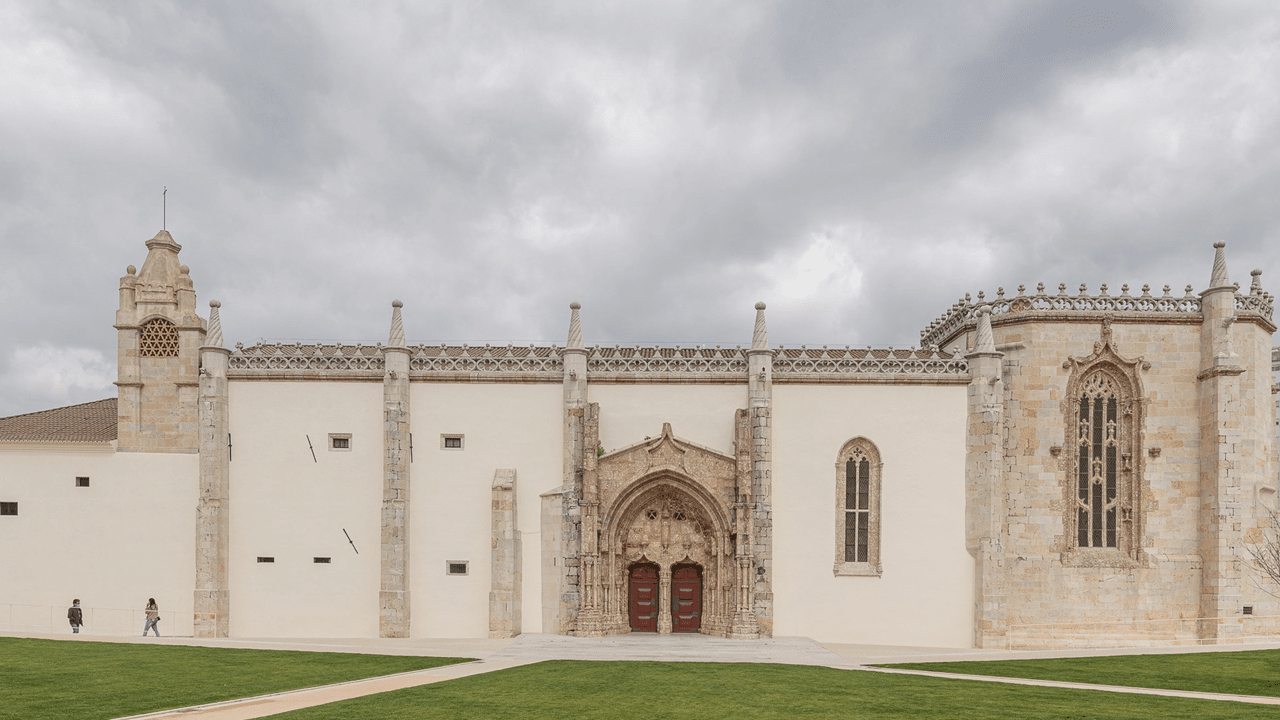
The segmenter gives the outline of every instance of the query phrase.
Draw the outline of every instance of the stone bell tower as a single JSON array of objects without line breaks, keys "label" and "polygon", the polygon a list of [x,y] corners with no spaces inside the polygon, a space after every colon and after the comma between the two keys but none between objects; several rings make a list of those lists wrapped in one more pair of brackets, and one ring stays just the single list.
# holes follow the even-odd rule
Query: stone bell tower
[{"label": "stone bell tower", "polygon": [[196,298],[188,267],[179,262],[180,247],[165,229],[146,242],[148,254],[139,273],[131,264],[120,281],[120,302],[114,327],[118,330],[118,451],[131,452],[198,453],[197,435],[200,349],[206,334],[204,321],[195,313]]}]

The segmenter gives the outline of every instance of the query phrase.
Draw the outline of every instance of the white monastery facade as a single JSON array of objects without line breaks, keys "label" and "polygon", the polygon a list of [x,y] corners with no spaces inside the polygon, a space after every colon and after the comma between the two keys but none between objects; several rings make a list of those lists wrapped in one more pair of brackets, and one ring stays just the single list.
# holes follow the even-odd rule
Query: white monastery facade
[{"label": "white monastery facade", "polygon": [[566,344],[527,347],[409,344],[395,301],[386,344],[226,344],[217,300],[201,318],[192,280],[172,237],[163,230],[148,242],[145,263],[120,279],[117,398],[0,420],[0,605],[64,607],[76,596],[87,606],[128,608],[151,596],[175,614],[169,633],[213,637],[502,637],[531,632],[600,636],[630,632],[699,632],[730,637],[807,636],[831,642],[967,647],[1223,642],[1280,632],[1280,604],[1249,562],[1249,547],[1268,538],[1277,489],[1277,421],[1273,303],[1255,270],[1248,290],[1230,281],[1222,242],[1217,244],[1208,289],[1196,294],[1067,291],[965,296],[922,332],[922,349],[779,348],[768,343],[764,303],[757,304],[750,344],[737,347],[589,347],[577,303],[572,304]]}]

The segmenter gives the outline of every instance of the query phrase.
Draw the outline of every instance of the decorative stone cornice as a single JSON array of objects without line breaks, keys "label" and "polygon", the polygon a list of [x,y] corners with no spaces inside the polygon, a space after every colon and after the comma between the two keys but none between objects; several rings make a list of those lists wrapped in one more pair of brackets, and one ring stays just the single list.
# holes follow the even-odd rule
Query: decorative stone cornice
[{"label": "decorative stone cornice", "polygon": [[[1117,321],[1172,322],[1201,322],[1201,302],[1188,284],[1182,297],[1173,296],[1168,285],[1164,286],[1163,296],[1151,295],[1149,284],[1143,286],[1141,295],[1131,296],[1127,283],[1119,296],[1108,295],[1106,283],[1102,285],[1098,295],[1089,295],[1085,285],[1081,283],[1078,295],[1067,295],[1065,283],[1060,285],[1057,295],[1045,294],[1044,283],[1039,283],[1035,294],[1027,295],[1023,285],[1019,285],[1017,297],[1007,298],[1003,288],[999,288],[995,299],[987,300],[981,291],[975,303],[968,294],[921,332],[921,344],[926,347],[944,346],[962,333],[977,328],[977,307],[983,304],[991,305],[991,322],[995,325],[1021,321],[1064,321],[1099,320],[1106,315],[1112,315]],[[1238,296],[1238,303],[1250,304],[1256,316],[1270,322],[1271,302],[1269,295]],[[1241,301],[1239,297],[1256,297],[1260,299]]]}]

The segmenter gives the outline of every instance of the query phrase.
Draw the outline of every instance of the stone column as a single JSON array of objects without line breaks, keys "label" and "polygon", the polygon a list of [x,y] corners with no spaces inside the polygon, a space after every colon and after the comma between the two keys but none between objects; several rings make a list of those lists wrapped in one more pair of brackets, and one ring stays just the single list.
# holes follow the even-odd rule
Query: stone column
[{"label": "stone column", "polygon": [[1002,353],[996,351],[990,319],[990,305],[977,307],[978,321],[974,349],[966,357],[969,367],[966,473],[966,548],[975,560],[974,625],[974,643],[976,647],[1003,647],[1007,640],[1007,616],[1004,565],[1003,531],[1005,517],[1003,472],[1004,464],[1003,441],[1004,386],[1002,380]]},{"label": "stone column", "polygon": [[410,476],[409,453],[410,413],[410,353],[406,346],[401,314],[402,303],[396,299],[393,304],[393,316],[389,344],[384,350],[384,451],[380,562],[379,637],[410,638],[411,625],[410,582]]},{"label": "stone column", "polygon": [[199,394],[198,400],[199,486],[196,525],[196,548],[193,632],[196,637],[229,637],[229,584],[228,580],[229,542],[229,415],[227,370],[230,351],[224,348],[219,313],[220,302],[210,301],[209,325],[205,344],[200,350]]},{"label": "stone column", "polygon": [[491,589],[489,597],[489,637],[494,638],[508,638],[518,636],[522,631],[522,606],[521,541],[518,525],[515,469],[500,469],[495,472],[492,488],[492,507],[491,514],[492,536],[491,563]]},{"label": "stone column", "polygon": [[726,567],[721,576],[730,593],[732,605],[723,609],[730,616],[729,638],[759,638],[760,629],[756,614],[753,609],[753,590],[755,570],[753,555],[753,515],[755,508],[753,501],[754,473],[753,459],[755,444],[752,431],[753,412],[749,408],[737,411],[735,420],[736,496],[733,508],[733,521],[737,542],[729,542],[729,538],[725,538]]},{"label": "stone column", "polygon": [[583,437],[581,505],[581,586],[582,591],[581,606],[575,633],[580,636],[600,636],[605,634],[605,620],[602,599],[603,592],[602,583],[603,565],[599,537],[601,527],[598,478],[596,466],[599,442],[599,404],[587,403],[584,410],[582,427]]},{"label": "stone column", "polygon": [[752,543],[751,554],[754,566],[752,607],[760,634],[767,637],[772,635],[773,618],[772,567],[772,471],[771,452],[772,366],[773,352],[768,345],[763,301],[755,305],[757,313],[751,348],[748,352],[748,396],[752,445],[751,449],[752,479],[751,493],[753,502],[750,539]]},{"label": "stone column", "polygon": [[1231,345],[1231,326],[1236,317],[1235,286],[1229,281],[1223,242],[1217,242],[1211,284],[1201,295],[1203,321],[1201,331],[1201,371],[1199,375],[1200,435],[1200,528],[1202,566],[1200,638],[1216,642],[1230,642],[1242,631],[1239,623],[1227,622],[1241,614],[1241,566],[1243,509],[1241,441],[1240,375],[1245,371]]},{"label": "stone column", "polygon": [[673,628],[671,593],[672,571],[670,566],[660,566],[659,613],[657,632],[663,635],[672,634]]}]

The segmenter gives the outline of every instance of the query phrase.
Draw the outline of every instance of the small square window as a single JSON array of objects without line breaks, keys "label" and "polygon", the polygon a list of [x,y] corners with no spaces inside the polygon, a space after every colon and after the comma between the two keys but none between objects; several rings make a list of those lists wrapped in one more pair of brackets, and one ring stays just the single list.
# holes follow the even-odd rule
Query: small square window
[{"label": "small square window", "polygon": [[79,476],[75,478],[75,487],[90,487],[90,478],[83,476]]},{"label": "small square window", "polygon": [[12,515],[14,516],[18,515],[18,502],[0,502],[0,515]]},{"label": "small square window", "polygon": [[469,561],[447,561],[446,566],[446,575],[463,576],[469,575]]},{"label": "small square window", "polygon": [[332,451],[351,451],[351,434],[331,434],[329,436],[329,449]]},{"label": "small square window", "polygon": [[441,434],[441,448],[451,450],[460,450],[464,449],[464,435],[456,434]]},{"label": "small square window", "polygon": [[331,557],[313,557],[313,563],[318,564],[331,564]]},{"label": "small square window", "polygon": [[260,556],[256,558],[258,563],[274,563],[276,559],[272,556]]},{"label": "small square window", "polygon": [[1243,615],[1253,615],[1253,606],[1243,606]]}]

